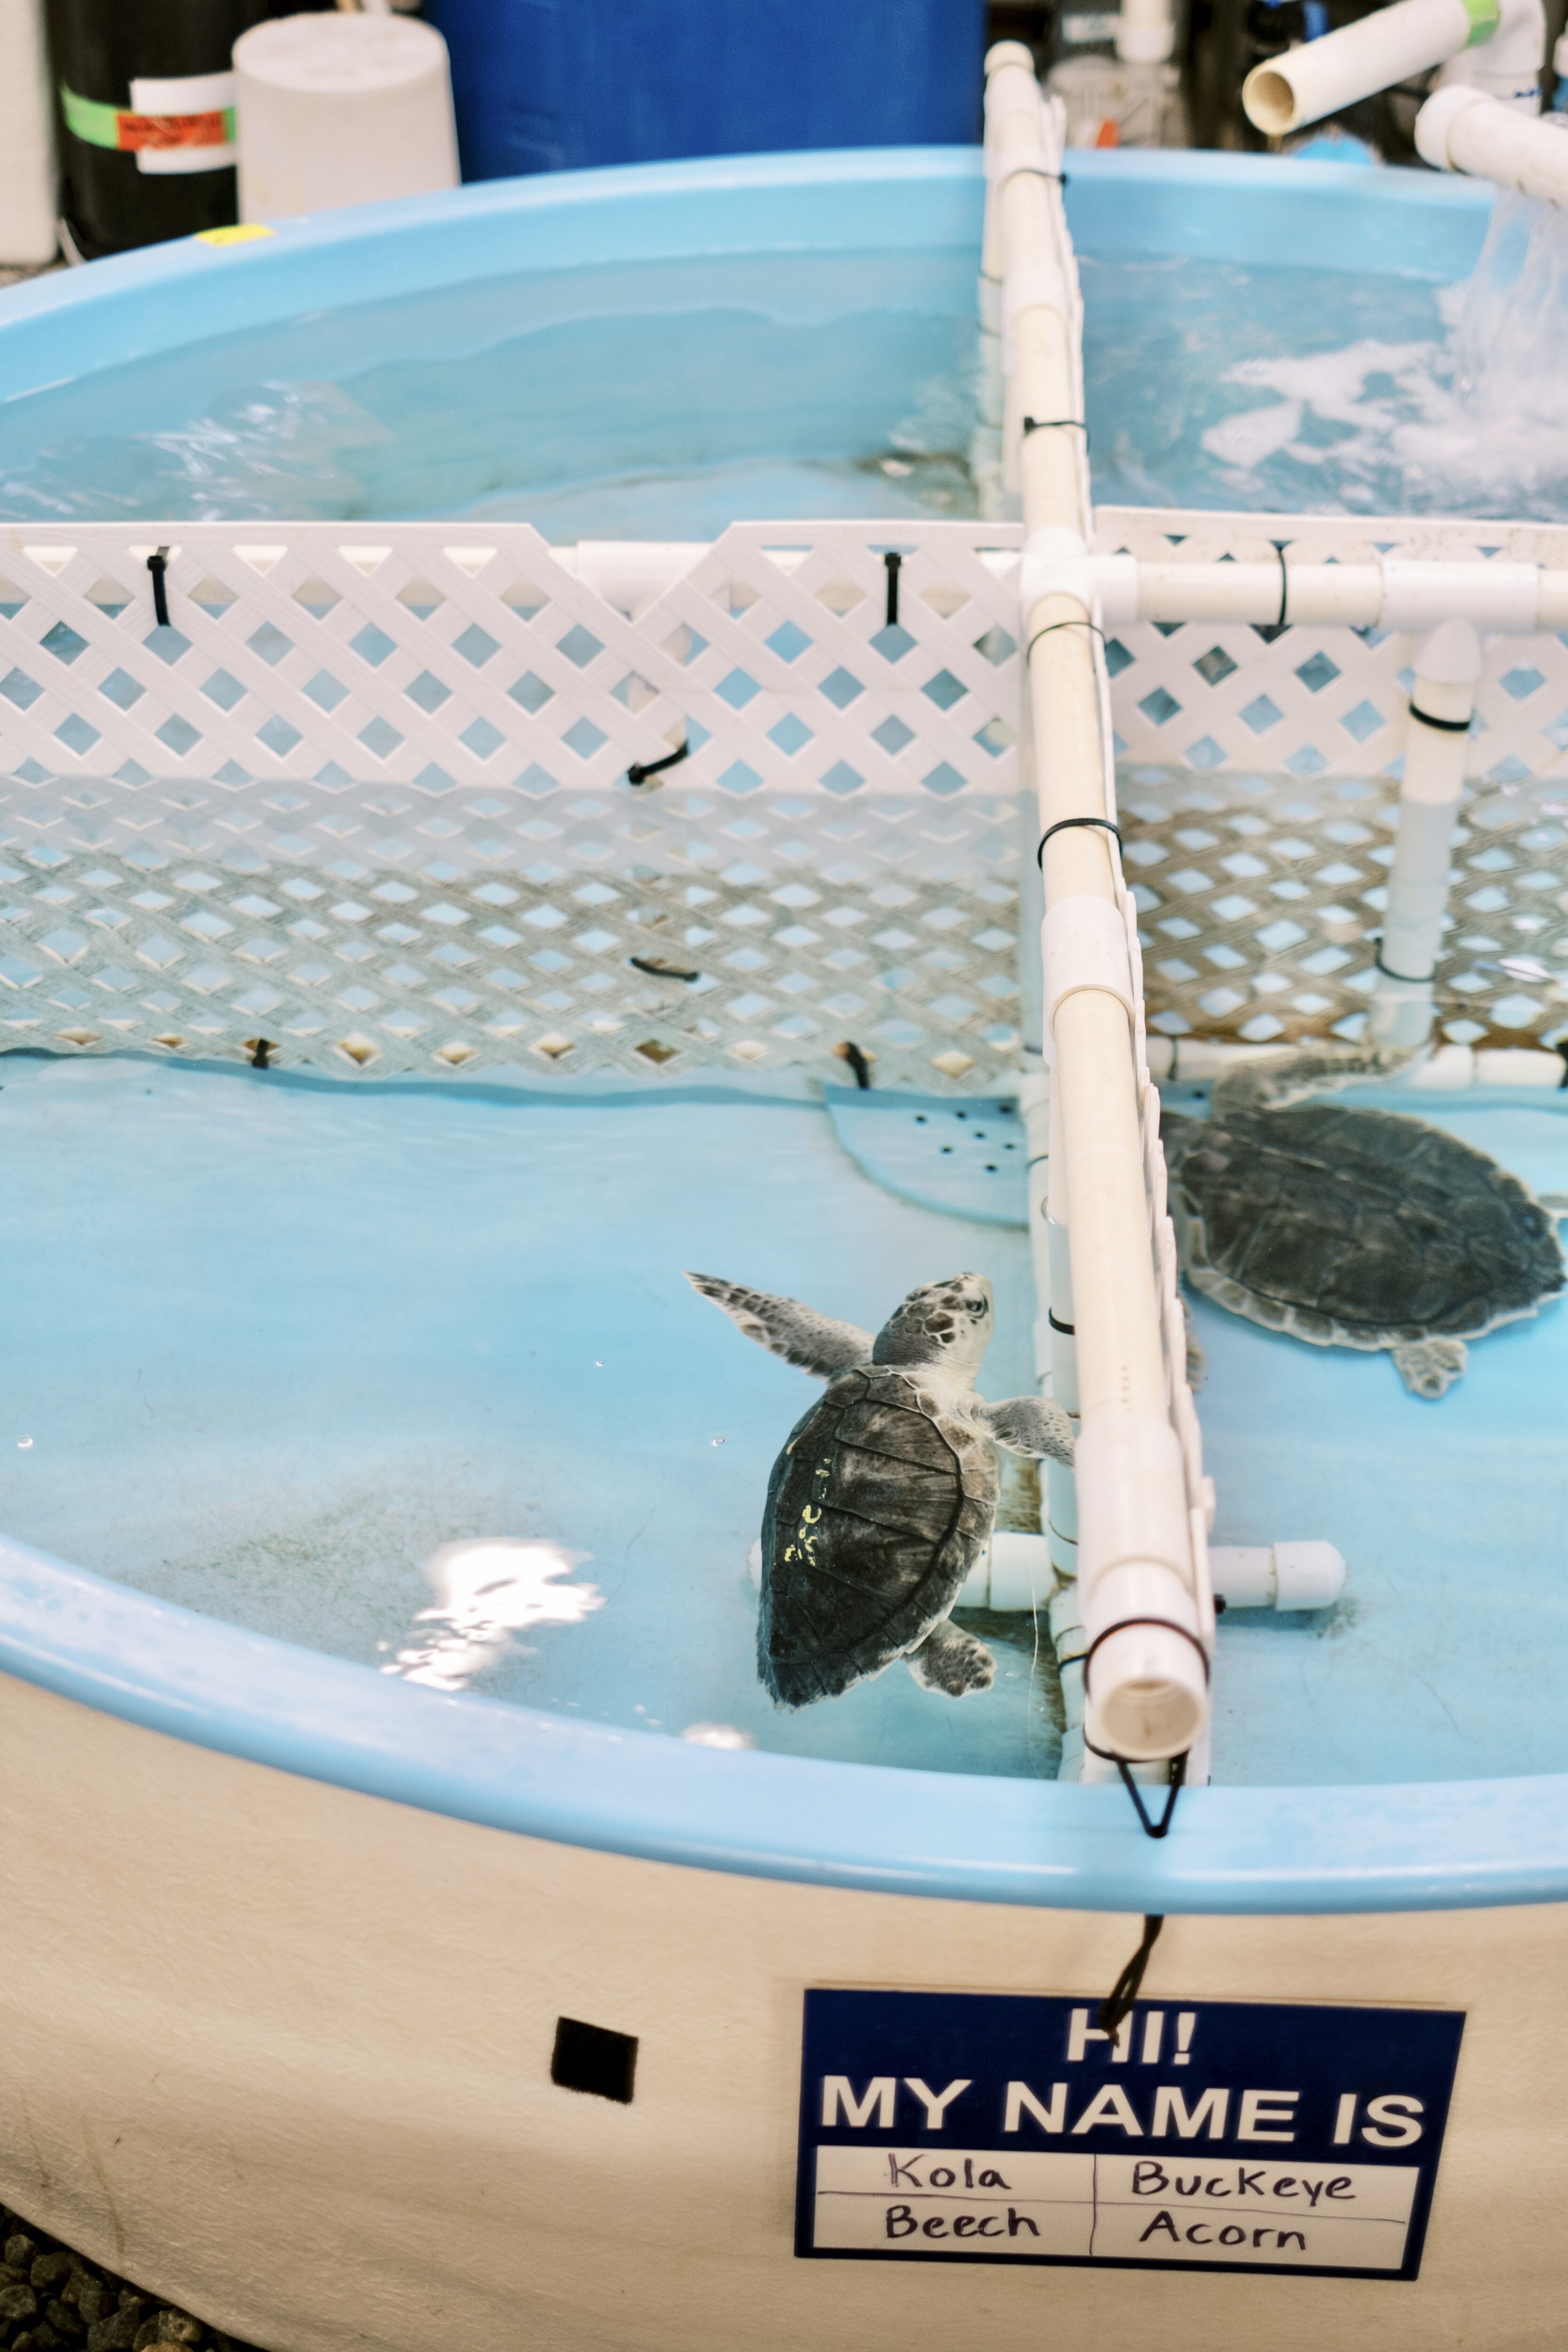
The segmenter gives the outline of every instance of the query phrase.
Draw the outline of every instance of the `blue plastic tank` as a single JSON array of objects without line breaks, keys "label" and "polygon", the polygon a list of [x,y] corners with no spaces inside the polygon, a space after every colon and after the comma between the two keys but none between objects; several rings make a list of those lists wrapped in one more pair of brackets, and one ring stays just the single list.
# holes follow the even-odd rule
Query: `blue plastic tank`
[{"label": "blue plastic tank", "polygon": [[448,40],[464,179],[478,180],[568,168],[704,155],[858,146],[972,143],[980,136],[985,0],[426,0],[426,13]]}]

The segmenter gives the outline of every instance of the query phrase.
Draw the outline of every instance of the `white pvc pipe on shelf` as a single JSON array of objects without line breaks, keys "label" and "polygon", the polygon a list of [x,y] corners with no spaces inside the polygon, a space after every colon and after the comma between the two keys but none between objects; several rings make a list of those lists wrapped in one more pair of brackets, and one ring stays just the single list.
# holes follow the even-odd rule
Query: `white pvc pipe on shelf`
[{"label": "white pvc pipe on shelf", "polygon": [[[1195,1552],[1186,1454],[1172,1420],[1161,1294],[1156,1279],[1137,1044],[1141,1002],[1135,946],[1110,833],[1107,739],[1092,598],[1049,581],[1022,600],[1043,848],[1046,1012],[1060,1145],[1051,1150],[1051,1186],[1065,1179],[1080,1415],[1077,1465],[1079,1605],[1086,1638],[1085,1743],[1110,1757],[1152,1764],[1206,1744],[1212,1603]],[[987,61],[1002,239],[1008,449],[1016,448],[1027,540],[1084,551],[1090,526],[1074,276],[1061,213],[1058,118],[1041,111],[1032,72],[995,51]]]},{"label": "white pvc pipe on shelf", "polygon": [[[1439,89],[1423,106],[1415,121],[1415,143],[1424,161],[1438,169],[1486,178],[1540,200],[1568,207],[1568,142],[1563,118],[1554,114],[1523,120],[1508,103],[1478,89],[1457,86]],[[1555,619],[1542,625],[1562,626]]]},{"label": "white pvc pipe on shelf", "polygon": [[1369,1021],[1373,1041],[1394,1048],[1418,1047],[1430,1035],[1434,1014],[1434,984],[1448,892],[1450,847],[1461,796],[1467,734],[1484,658],[1479,639],[1468,621],[1448,621],[1428,638],[1416,657],[1394,849]]},{"label": "white pvc pipe on shelf", "polygon": [[1394,4],[1313,41],[1309,41],[1252,68],[1243,86],[1243,106],[1255,128],[1278,138],[1444,63],[1495,32],[1501,19],[1498,0],[1394,0]]}]

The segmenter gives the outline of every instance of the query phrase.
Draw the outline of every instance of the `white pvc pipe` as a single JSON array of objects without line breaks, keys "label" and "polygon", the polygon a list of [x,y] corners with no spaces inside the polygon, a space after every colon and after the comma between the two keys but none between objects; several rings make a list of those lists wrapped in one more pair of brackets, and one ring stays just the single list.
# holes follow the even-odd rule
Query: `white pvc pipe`
[{"label": "white pvc pipe", "polygon": [[[1056,589],[1100,604],[1105,624],[1207,622],[1269,625],[1284,614],[1294,625],[1428,632],[1449,619],[1466,620],[1488,635],[1521,635],[1568,628],[1568,569],[1551,569],[1522,562],[1412,560],[1393,556],[1358,563],[1296,562],[1286,553],[1265,562],[1207,562],[1080,553],[1077,530],[1068,533],[1067,554],[1044,545],[1047,533],[1034,533],[1023,558],[1023,594],[1031,601]],[[708,542],[584,541],[555,550],[556,559],[622,611],[634,614],[684,577],[709,551]],[[1568,147],[1563,131],[1542,131],[1554,146]],[[1512,135],[1534,129],[1514,115]]]},{"label": "white pvc pipe", "polygon": [[1468,621],[1449,621],[1430,636],[1416,658],[1395,843],[1369,1023],[1373,1041],[1396,1049],[1421,1045],[1430,1034],[1434,1011],[1434,982],[1448,891],[1450,846],[1460,802],[1468,728],[1484,661],[1479,639]]},{"label": "white pvc pipe", "polygon": [[1243,87],[1243,107],[1256,128],[1278,138],[1443,63],[1493,30],[1500,18],[1495,0],[1395,0],[1396,4],[1253,68]]},{"label": "white pvc pipe", "polygon": [[[1213,1548],[1209,1556],[1215,1598],[1226,1610],[1265,1608],[1289,1612],[1322,1609],[1340,1598],[1347,1579],[1346,1562],[1335,1547],[1321,1540],[1258,1546]],[[1047,1538],[1020,1531],[997,1530],[992,1539],[984,1567],[984,1599],[977,1580],[961,1595],[960,1606],[987,1605],[1000,1613],[1036,1611],[1052,1591],[1053,1570]],[[1065,1681],[1087,1645],[1071,1589],[1051,1596],[1048,1620]],[[756,1580],[760,1577],[761,1546],[753,1546]]]},{"label": "white pvc pipe", "polygon": [[1169,0],[1122,0],[1118,16],[1115,45],[1118,58],[1129,64],[1154,64],[1165,62],[1171,56],[1174,41],[1174,27]]},{"label": "white pvc pipe", "polygon": [[[1568,138],[1558,116],[1549,115],[1529,120],[1501,100],[1473,88],[1451,87],[1439,89],[1422,107],[1415,122],[1415,142],[1424,160],[1436,168],[1483,177],[1540,200],[1568,207]],[[1562,626],[1555,617],[1542,625]]]},{"label": "white pvc pipe", "polygon": [[[1192,1750],[1208,1728],[1207,1666],[1182,1445],[1170,1417],[1160,1302],[1156,1287],[1132,1023],[1138,1000],[1120,877],[1104,822],[1110,814],[1092,598],[1047,581],[1038,593],[1022,593],[1043,849],[1047,1001],[1066,1190],[1081,1425],[1077,1465],[1079,1602],[1087,1638],[1085,1743],[1127,1759],[1149,1763]],[[1026,530],[1083,545],[1091,520],[1081,434],[1061,421],[1083,417],[1071,265],[1051,153],[1027,154],[1025,100],[1034,96],[1033,77],[1007,64],[991,71],[1004,258],[1004,320],[1009,345],[1008,439],[1016,435]],[[1062,829],[1062,818],[1096,819]],[[1022,432],[1025,416],[1046,428]]]}]

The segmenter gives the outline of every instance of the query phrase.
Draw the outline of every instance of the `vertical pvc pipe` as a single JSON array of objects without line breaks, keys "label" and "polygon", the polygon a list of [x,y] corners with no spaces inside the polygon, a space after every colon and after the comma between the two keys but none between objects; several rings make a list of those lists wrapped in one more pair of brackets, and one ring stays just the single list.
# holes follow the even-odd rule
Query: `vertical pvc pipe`
[{"label": "vertical pvc pipe", "polygon": [[1431,1034],[1434,1014],[1434,983],[1448,891],[1451,841],[1461,794],[1467,739],[1482,659],[1480,641],[1468,621],[1447,621],[1426,639],[1416,659],[1396,835],[1369,1024],[1373,1042],[1397,1050],[1419,1047]]},{"label": "vertical pvc pipe", "polygon": [[[1080,1609],[1087,1646],[1085,1745],[1133,1760],[1152,1761],[1188,1750],[1207,1724],[1207,1659],[1196,1595],[1183,1449],[1170,1416],[1160,1305],[1155,1281],[1132,1026],[1134,998],[1121,877],[1111,835],[1095,614],[1085,596],[1055,587],[1026,603],[1025,639],[1043,842],[1047,1011],[1055,1057],[1051,1100],[1060,1103],[1059,1155],[1067,1192],[1075,1364],[1082,1414],[1076,1483]],[[1029,541],[1048,531],[1052,549],[1084,540],[1091,522],[1081,431],[1081,378],[1059,194],[1033,77],[1006,63],[991,74],[1004,258],[1003,320],[1010,362],[1006,433],[1016,459]],[[1028,106],[1037,108],[1037,163],[1029,153]]]}]

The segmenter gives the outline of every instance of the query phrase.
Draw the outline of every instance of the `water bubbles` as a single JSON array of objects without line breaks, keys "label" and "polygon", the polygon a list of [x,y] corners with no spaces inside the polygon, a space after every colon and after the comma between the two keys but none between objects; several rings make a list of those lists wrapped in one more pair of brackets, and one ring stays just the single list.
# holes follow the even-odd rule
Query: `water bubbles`
[{"label": "water bubbles", "polygon": [[726,1438],[722,1435],[716,1435],[710,1439],[710,1444],[715,1447],[722,1446],[727,1443]]},{"label": "water bubbles", "polygon": [[16,1442],[19,1450],[28,1450],[32,1448],[34,1442],[31,1436],[22,1436]]},{"label": "water bubbles", "polygon": [[679,1735],[680,1739],[688,1744],[726,1750],[746,1750],[754,1748],[755,1742],[751,1735],[731,1725],[713,1722],[697,1722],[687,1727]]}]

